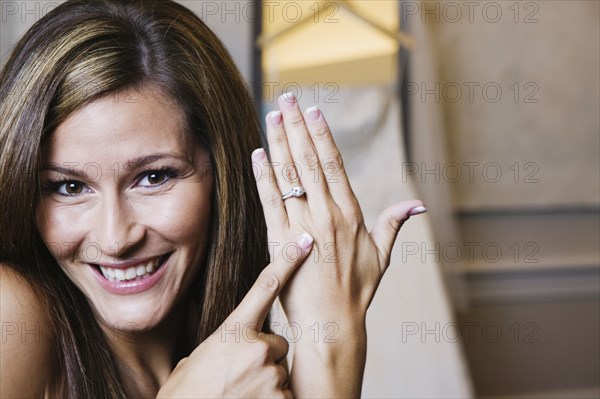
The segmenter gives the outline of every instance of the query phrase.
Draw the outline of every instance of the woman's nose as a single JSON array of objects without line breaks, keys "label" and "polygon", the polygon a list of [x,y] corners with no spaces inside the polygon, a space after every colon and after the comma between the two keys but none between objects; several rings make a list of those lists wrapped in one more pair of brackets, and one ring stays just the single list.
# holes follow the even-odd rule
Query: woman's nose
[{"label": "woman's nose", "polygon": [[128,252],[138,245],[143,240],[145,233],[145,229],[127,200],[112,200],[103,202],[102,206],[98,207],[97,224],[93,227],[96,231],[95,237],[102,252],[102,260],[107,261],[115,261],[116,258],[126,257]]}]

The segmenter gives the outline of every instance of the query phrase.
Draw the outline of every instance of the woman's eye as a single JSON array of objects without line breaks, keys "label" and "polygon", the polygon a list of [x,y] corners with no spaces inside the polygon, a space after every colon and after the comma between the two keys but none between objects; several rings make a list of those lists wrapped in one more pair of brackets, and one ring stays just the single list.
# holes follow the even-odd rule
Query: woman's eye
[{"label": "woman's eye", "polygon": [[156,186],[161,184],[168,180],[170,176],[167,171],[150,171],[143,176],[139,181],[139,185],[144,186]]},{"label": "woman's eye", "polygon": [[56,188],[56,192],[63,195],[70,196],[78,195],[83,193],[86,188],[84,184],[80,182],[74,181],[67,181],[62,183]]}]

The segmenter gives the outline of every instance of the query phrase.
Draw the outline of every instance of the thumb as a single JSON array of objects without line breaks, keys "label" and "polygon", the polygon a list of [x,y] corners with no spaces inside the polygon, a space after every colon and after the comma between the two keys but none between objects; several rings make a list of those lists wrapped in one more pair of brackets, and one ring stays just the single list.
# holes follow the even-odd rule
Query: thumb
[{"label": "thumb", "polygon": [[409,217],[423,213],[427,211],[422,202],[418,200],[412,200],[397,203],[385,209],[380,215],[370,233],[372,239],[378,249],[382,274],[386,270],[390,262],[390,254],[398,233],[403,224]]},{"label": "thumb", "polygon": [[283,250],[277,256],[272,263],[266,266],[239,305],[230,315],[224,323],[256,324],[255,330],[260,331],[267,315],[273,303],[286,283],[288,279],[304,260],[311,250],[313,242],[313,238],[309,233],[304,233],[294,241],[284,246]]}]

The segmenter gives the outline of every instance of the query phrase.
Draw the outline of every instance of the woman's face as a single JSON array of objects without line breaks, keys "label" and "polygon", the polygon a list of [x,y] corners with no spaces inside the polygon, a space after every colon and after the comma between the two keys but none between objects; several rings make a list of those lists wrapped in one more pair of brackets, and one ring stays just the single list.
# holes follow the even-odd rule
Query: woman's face
[{"label": "woman's face", "polygon": [[99,322],[110,328],[144,331],[152,328],[165,318],[196,277],[202,265],[208,241],[211,198],[213,183],[208,152],[200,146],[190,148],[182,117],[173,102],[165,101],[159,92],[146,88],[137,92],[121,93],[98,100],[76,112],[57,128],[45,148],[41,173],[42,195],[37,211],[37,225],[42,238],[66,274],[86,296]]}]

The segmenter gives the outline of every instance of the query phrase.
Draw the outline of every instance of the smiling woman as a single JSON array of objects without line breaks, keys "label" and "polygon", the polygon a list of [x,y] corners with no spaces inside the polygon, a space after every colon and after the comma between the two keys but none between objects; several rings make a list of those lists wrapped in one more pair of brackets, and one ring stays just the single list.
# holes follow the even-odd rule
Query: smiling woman
[{"label": "smiling woman", "polygon": [[[260,146],[258,123],[240,75],[216,36],[188,10],[172,2],[114,1],[70,1],[59,6],[35,24],[17,44],[2,72],[0,114],[0,170],[2,214],[1,227],[2,260],[27,278],[47,301],[60,349],[57,354],[68,397],[121,397],[126,391],[117,372],[119,363],[110,347],[124,343],[107,338],[106,329],[126,327],[146,331],[163,323],[172,334],[168,367],[209,336],[234,309],[268,260],[266,229],[251,168],[246,167],[252,150]],[[118,277],[125,267],[169,254],[169,259],[156,270],[155,285],[137,295],[114,295],[114,290],[127,291],[147,284],[143,279],[125,283],[101,279],[93,265],[101,265]],[[192,283],[201,288],[188,301],[182,298]],[[129,163],[140,156],[150,156],[145,164]],[[178,317],[166,320],[178,303]],[[168,159],[152,157],[158,153],[169,153]]]},{"label": "smiling woman", "polygon": [[[394,204],[384,211],[374,229],[368,232],[323,114],[314,106],[302,114],[293,95],[279,98],[279,109],[266,117],[270,159],[261,147],[259,127],[245,83],[222,45],[206,25],[187,9],[171,1],[107,0],[93,2],[74,0],[62,4],[36,23],[17,44],[0,75],[0,241],[2,325],[18,326],[25,332],[2,335],[0,396],[95,398],[151,397],[241,397],[356,396],[360,393],[366,350],[365,314],[389,261],[391,248],[401,225],[410,216],[426,211],[419,200]],[[332,324],[339,333],[335,341],[297,340],[291,373],[285,363],[289,345],[283,337],[269,333],[268,311],[279,293],[288,319],[302,328]],[[42,324],[49,332],[29,343],[26,332]],[[269,254],[268,241],[286,250]]]},{"label": "smiling woman", "polygon": [[[65,120],[55,131],[45,144],[42,172],[40,176],[42,191],[37,210],[37,224],[41,237],[70,279],[87,298],[101,327],[107,331],[131,322],[137,330],[149,330],[155,327],[171,312],[197,276],[205,258],[213,187],[212,176],[204,170],[209,161],[209,152],[202,146],[195,146],[194,154],[188,151],[185,127],[176,107],[161,102],[162,93],[143,88],[140,92],[132,93],[133,102],[125,104],[115,103],[112,97],[105,97],[86,106]],[[55,165],[72,165],[72,170]],[[66,247],[56,243],[70,243]]]}]

